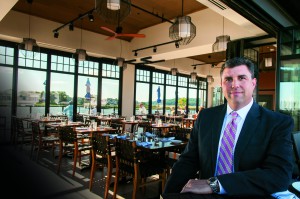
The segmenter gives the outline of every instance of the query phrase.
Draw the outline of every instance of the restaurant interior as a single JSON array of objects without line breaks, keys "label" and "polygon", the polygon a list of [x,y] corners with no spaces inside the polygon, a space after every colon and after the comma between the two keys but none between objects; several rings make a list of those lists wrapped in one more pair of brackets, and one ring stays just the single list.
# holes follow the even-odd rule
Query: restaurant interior
[{"label": "restaurant interior", "polygon": [[[41,176],[49,176],[49,180],[40,186],[41,191],[28,191],[30,185],[24,187],[20,192],[31,198],[159,198],[165,180],[168,176],[171,166],[185,146],[199,111],[203,108],[217,106],[224,103],[220,82],[220,69],[227,59],[237,56],[245,56],[255,63],[258,82],[254,98],[260,105],[271,110],[291,115],[295,121],[294,132],[300,131],[300,95],[298,91],[300,86],[300,19],[297,13],[300,3],[295,0],[282,1],[276,0],[163,0],[159,1],[151,0],[71,0],[0,0],[0,90],[0,143],[7,147],[16,149],[6,153],[5,157],[12,166],[12,170],[27,166],[13,175],[25,177],[17,185],[35,184]],[[98,142],[110,146],[107,142],[119,140],[125,135],[141,144],[134,148],[145,153],[154,153],[145,165],[139,165],[141,173],[146,165],[150,168],[143,176],[153,176],[156,181],[145,190],[133,186],[142,182],[135,183],[135,173],[131,173],[131,178],[122,177],[122,166],[116,164],[107,151],[113,151],[117,158],[125,158],[118,151],[124,151],[122,143],[114,142],[115,149],[97,149],[106,151],[98,169],[94,157]],[[65,130],[62,126],[71,128],[76,137],[68,136],[68,141],[63,141],[59,135]],[[168,157],[168,165],[153,165],[148,162],[161,162],[161,153]],[[65,153],[64,142],[72,142],[77,147],[71,146],[71,152]],[[112,139],[95,141],[99,132]],[[30,177],[30,167],[35,168],[38,172]],[[33,139],[34,127],[37,121],[37,137]],[[145,112],[140,109],[141,105],[145,106]],[[52,189],[48,189],[44,187],[54,185]],[[120,177],[115,176],[120,169]]]}]

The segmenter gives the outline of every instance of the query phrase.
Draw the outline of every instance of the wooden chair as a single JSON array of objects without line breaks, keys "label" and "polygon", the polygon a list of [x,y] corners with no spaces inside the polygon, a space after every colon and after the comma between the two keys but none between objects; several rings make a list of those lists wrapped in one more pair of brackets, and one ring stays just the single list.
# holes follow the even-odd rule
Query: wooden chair
[{"label": "wooden chair", "polygon": [[20,139],[21,149],[25,143],[31,143],[32,139],[32,129],[28,129],[24,127],[24,122],[22,118],[15,117],[16,121],[16,128],[15,143],[18,144],[19,140],[20,138],[21,140]]},{"label": "wooden chair", "polygon": [[0,143],[1,141],[6,142],[6,131],[7,129],[6,124],[7,124],[6,120],[6,116],[0,116],[0,136],[1,134],[0,138],[0,140],[1,138]]},{"label": "wooden chair", "polygon": [[152,129],[150,120],[145,121],[144,119],[143,121],[139,123],[138,127],[143,129],[141,130],[144,132],[152,132]]},{"label": "wooden chair", "polygon": [[[139,150],[136,145],[136,141],[123,140],[115,137],[116,155],[116,172],[114,186],[114,194],[113,198],[117,198],[116,197],[118,186],[118,181],[121,176],[131,176],[133,179],[133,188],[132,199],[135,199],[137,196],[137,191],[139,187],[143,187],[154,182],[160,181],[162,184],[162,191],[165,183],[165,163],[160,159],[153,159],[158,156],[154,156],[147,152]],[[147,181],[146,178],[157,174],[158,174],[160,179]]]},{"label": "wooden chair", "polygon": [[10,143],[12,144],[16,144],[16,141],[17,127],[16,117],[17,118],[14,114],[12,117],[11,115],[11,130]]},{"label": "wooden chair", "polygon": [[33,152],[37,146],[37,150],[36,161],[38,161],[39,154],[40,150],[44,150],[49,148],[49,146],[52,150],[52,156],[54,157],[55,144],[58,143],[59,139],[60,138],[53,136],[55,135],[46,136],[48,135],[43,135],[43,131],[41,131],[39,122],[37,121],[35,121],[31,123],[32,131],[32,143],[30,156],[32,159],[33,155]]},{"label": "wooden chair", "polygon": [[299,178],[300,176],[300,131],[295,131],[297,132],[293,132],[292,135],[293,147],[295,162],[295,166],[296,166],[294,170],[294,172],[295,178]]},{"label": "wooden chair", "polygon": [[122,121],[121,123],[122,118],[112,118],[111,121],[111,125],[110,125],[112,128],[117,129],[118,133],[118,134],[122,133]]},{"label": "wooden chair", "polygon": [[[167,155],[166,162],[168,166],[167,169],[167,176],[169,176],[171,172],[171,170],[174,164],[177,160],[179,156],[183,151],[186,148],[184,147],[178,147],[180,148],[175,148],[177,149],[167,151]],[[191,128],[185,128],[179,127],[174,131],[173,136],[174,136],[176,140],[180,140],[186,142],[189,140],[191,131]]]},{"label": "wooden chair", "polygon": [[98,132],[94,132],[92,136],[92,147],[93,145],[92,152],[92,163],[91,167],[90,178],[89,189],[92,190],[92,188],[94,180],[94,175],[97,169],[106,167],[107,169],[107,174],[105,187],[104,194],[104,199],[108,199],[108,194],[112,173],[113,168],[115,168],[115,156],[112,155],[112,144],[113,140],[111,140],[109,136],[105,136],[102,134]]},{"label": "wooden chair", "polygon": [[63,155],[70,153],[73,153],[73,170],[72,174],[74,177],[76,168],[77,162],[77,158],[79,158],[79,166],[81,163],[81,157],[84,156],[91,155],[91,151],[92,147],[90,143],[88,142],[82,142],[83,137],[78,137],[75,131],[74,132],[74,127],[64,126],[65,127],[60,127],[58,131],[59,133],[59,156],[57,172],[58,174],[60,171],[61,162]]}]

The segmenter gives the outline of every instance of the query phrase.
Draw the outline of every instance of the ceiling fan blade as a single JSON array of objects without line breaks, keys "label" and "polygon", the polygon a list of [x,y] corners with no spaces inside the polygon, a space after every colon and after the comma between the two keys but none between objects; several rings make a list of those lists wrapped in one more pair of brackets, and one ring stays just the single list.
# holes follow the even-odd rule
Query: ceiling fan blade
[{"label": "ceiling fan blade", "polygon": [[112,40],[116,38],[116,36],[109,36],[111,37],[107,37],[106,40]]},{"label": "ceiling fan blade", "polygon": [[147,36],[144,34],[129,34],[123,33],[125,34],[120,33],[122,34],[117,34],[116,37],[122,37],[120,36],[129,37],[144,38]]},{"label": "ceiling fan blade", "polygon": [[115,35],[117,35],[117,33],[110,29],[106,27],[102,26],[101,25],[101,29],[102,29],[114,34]]}]

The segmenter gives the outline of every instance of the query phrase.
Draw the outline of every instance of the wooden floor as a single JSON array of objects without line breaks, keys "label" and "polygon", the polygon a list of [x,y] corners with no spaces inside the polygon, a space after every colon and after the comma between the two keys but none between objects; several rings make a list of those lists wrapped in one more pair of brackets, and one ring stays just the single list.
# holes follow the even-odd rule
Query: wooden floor
[{"label": "wooden floor", "polygon": [[[6,195],[10,198],[14,198],[18,197],[34,199],[99,199],[103,198],[104,192],[105,175],[106,171],[104,169],[104,176],[102,170],[98,170],[95,175],[95,179],[92,191],[88,190],[89,182],[90,169],[88,168],[83,169],[78,167],[75,176],[72,178],[72,158],[70,157],[63,158],[63,162],[61,167],[61,171],[59,175],[56,172],[58,159],[49,152],[43,152],[40,154],[39,161],[31,160],[29,155],[30,145],[25,145],[22,150],[19,146],[14,146],[6,144],[0,144],[1,154],[1,164],[0,171],[2,172],[1,181],[1,195]],[[150,198],[159,198],[159,184],[154,184],[146,188],[146,192],[138,191],[137,198],[145,199]],[[132,182],[128,179],[119,185],[118,196],[117,198],[132,198]],[[113,190],[113,181],[110,189],[109,198],[112,198]]]}]

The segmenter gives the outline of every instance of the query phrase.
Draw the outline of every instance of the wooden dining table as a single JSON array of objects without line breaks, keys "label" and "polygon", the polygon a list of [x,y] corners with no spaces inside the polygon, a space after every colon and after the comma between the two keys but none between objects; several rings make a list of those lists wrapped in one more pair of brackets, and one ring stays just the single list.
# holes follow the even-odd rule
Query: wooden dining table
[{"label": "wooden dining table", "polygon": [[177,127],[179,125],[172,123],[166,123],[158,124],[155,123],[151,124],[152,129],[155,131],[155,129],[159,131],[158,132],[159,136],[163,136],[164,137],[168,135],[169,131],[173,128]]},{"label": "wooden dining table", "polygon": [[188,127],[193,127],[196,120],[196,118],[190,117],[186,118],[181,119],[183,120],[183,127],[190,128]]}]

